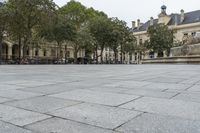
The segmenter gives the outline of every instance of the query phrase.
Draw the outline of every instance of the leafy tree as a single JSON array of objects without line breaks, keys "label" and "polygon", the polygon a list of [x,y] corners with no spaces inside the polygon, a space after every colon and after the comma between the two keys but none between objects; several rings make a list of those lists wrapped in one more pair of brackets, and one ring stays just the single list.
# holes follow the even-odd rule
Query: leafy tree
[{"label": "leafy tree", "polygon": [[83,48],[87,39],[86,36],[88,36],[88,32],[85,31],[87,31],[85,27],[87,27],[88,17],[87,12],[87,8],[80,3],[73,0],[72,0],[69,2],[64,6],[60,9],[60,13],[65,16],[65,18],[71,22],[74,25],[76,34],[75,38],[73,39],[71,44],[74,49],[74,60],[76,64],[77,62],[77,55],[80,49]]},{"label": "leafy tree", "polygon": [[8,2],[6,4],[9,11],[9,18],[10,16],[9,23],[9,30],[8,30],[14,39],[18,40],[20,57],[21,53],[21,46],[25,50],[28,46],[32,37],[33,31],[34,33],[34,28],[42,23],[42,21],[41,21],[45,14],[51,12],[55,11],[56,7],[56,4],[51,0],[8,0]]},{"label": "leafy tree", "polygon": [[135,49],[135,45],[136,41],[134,36],[133,36],[131,31],[129,27],[125,24],[127,23],[123,21],[118,19],[119,18],[112,18],[113,26],[113,35],[110,36],[110,38],[114,37],[110,44],[111,47],[115,54],[115,59],[116,61],[116,56],[119,49],[120,49],[121,55],[121,64],[123,61],[123,56],[127,53],[132,53]]},{"label": "leafy tree", "polygon": [[6,13],[8,13],[5,7],[5,4],[0,2],[0,63],[1,65],[1,60],[2,56],[1,58],[2,54],[2,42],[4,37],[5,31],[7,27],[7,25],[6,21],[8,17],[8,14]]},{"label": "leafy tree", "polygon": [[[63,16],[59,15],[58,15],[53,18],[51,18],[51,23],[46,24],[46,27],[45,25],[41,25],[43,26],[39,28],[39,33],[40,37],[42,37],[46,39],[47,41],[52,42],[56,42],[57,46],[57,59],[61,59],[61,55],[62,47],[63,43],[66,43],[68,41],[72,41],[75,36],[76,36],[75,29],[72,24],[67,21]],[[58,54],[59,53],[61,54]]]},{"label": "leafy tree", "polygon": [[158,24],[156,25],[150,26],[147,32],[149,37],[149,41],[145,43],[147,44],[146,45],[149,50],[153,50],[155,52],[161,53],[166,50],[169,52],[170,49],[173,45],[173,38],[174,40],[173,30],[168,29],[167,25],[162,24]]},{"label": "leafy tree", "polygon": [[[105,47],[108,47],[109,41],[110,43],[110,37],[109,39],[112,30],[111,27],[111,22],[108,18],[101,16],[100,16],[96,18],[91,21],[90,26],[90,31],[92,35],[95,39],[95,45],[96,61],[98,64],[98,59],[99,55],[101,58],[101,64],[103,61],[103,52]],[[100,55],[99,54],[98,56],[98,51],[100,48]]]}]

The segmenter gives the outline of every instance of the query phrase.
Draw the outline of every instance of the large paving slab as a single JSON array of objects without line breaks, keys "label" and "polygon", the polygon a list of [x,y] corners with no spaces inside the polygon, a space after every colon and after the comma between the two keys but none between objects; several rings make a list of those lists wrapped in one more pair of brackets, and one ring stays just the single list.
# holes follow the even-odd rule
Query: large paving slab
[{"label": "large paving slab", "polygon": [[15,125],[22,126],[39,121],[45,119],[50,118],[50,116],[42,114],[40,114],[35,112],[27,111],[22,109],[14,108],[16,107],[12,107],[5,105],[1,105],[0,103],[0,120],[11,123]]},{"label": "large paving slab", "polygon": [[10,102],[4,103],[4,104],[17,107],[33,111],[42,113],[46,113],[57,109],[63,108],[65,107],[74,105],[79,103],[79,102],[68,100],[61,99],[45,96],[41,97],[39,97],[31,98],[23,100]]},{"label": "large paving slab", "polygon": [[169,98],[167,99],[171,98],[177,94],[176,92],[166,92],[158,91],[150,90],[136,89],[131,89],[133,90],[127,90],[122,92],[126,94],[131,94],[143,96],[151,97],[164,98]]},{"label": "large paving slab", "polygon": [[200,85],[196,85],[192,86],[192,87],[187,90],[189,91],[200,92]]},{"label": "large paving slab", "polygon": [[10,124],[0,121],[0,133],[34,133],[29,130],[24,129]]},{"label": "large paving slab", "polygon": [[182,82],[187,79],[183,79],[182,77],[177,78],[171,77],[157,77],[159,78],[155,78],[147,80],[147,81],[156,82],[170,83],[177,83]]},{"label": "large paving slab", "polygon": [[98,91],[103,92],[118,93],[121,93],[130,89],[118,87],[108,86],[96,86],[98,87],[88,88],[88,89],[93,91],[97,91],[98,93]]},{"label": "large paving slab", "polygon": [[199,133],[200,109],[200,65],[31,65],[0,65],[0,133],[81,133],[171,133]]},{"label": "large paving slab", "polygon": [[0,97],[0,103],[3,103],[11,100],[11,99]]},{"label": "large paving slab", "polygon": [[174,97],[172,98],[174,99],[186,101],[196,102],[200,103],[200,92],[195,92],[197,93],[193,92],[191,92],[185,91],[187,92],[182,92]]},{"label": "large paving slab", "polygon": [[29,98],[39,96],[43,95],[42,94],[38,94],[30,92],[26,92],[18,90],[1,90],[0,92],[0,96],[3,97],[12,99],[16,99],[16,100]]},{"label": "large paving slab", "polygon": [[76,85],[77,86],[73,85],[77,83],[78,82],[74,83],[70,83],[64,84],[65,83],[60,83],[49,85],[45,85],[33,87],[28,87],[20,89],[17,90],[20,90],[28,92],[40,93],[41,95],[41,93],[44,94],[49,94],[47,95],[52,94],[54,94],[63,92],[72,90],[76,89],[80,89],[80,87]]},{"label": "large paving slab", "polygon": [[2,91],[9,90],[13,90],[23,88],[23,87],[18,86],[14,85],[4,84],[0,84],[0,91],[4,90]]},{"label": "large paving slab", "polygon": [[158,82],[156,83],[152,83],[147,85],[141,88],[143,89],[144,87],[144,89],[155,90],[161,90],[162,91],[167,89],[172,90],[185,90],[191,87],[193,85],[187,84],[183,84],[169,83],[162,83]]},{"label": "large paving slab", "polygon": [[195,121],[184,119],[179,118],[177,117],[165,116],[154,114],[145,113],[138,117],[123,125],[117,129],[115,130],[125,133],[199,133],[200,131],[200,121]]},{"label": "large paving slab", "polygon": [[104,85],[108,87],[125,88],[131,88],[132,89],[144,86],[150,84],[150,82],[142,81],[122,81],[120,82],[113,82],[115,83]]},{"label": "large paving slab", "polygon": [[166,115],[175,116],[187,119],[196,120],[200,120],[200,103],[192,102],[188,102],[180,100],[165,99],[146,97],[144,97],[139,99],[128,103],[121,106],[123,108],[132,109],[147,112],[151,113],[155,113],[163,115]]},{"label": "large paving slab", "polygon": [[88,125],[71,121],[67,120],[60,119],[56,118],[52,118],[50,119],[33,124],[26,126],[25,128],[29,129],[38,133],[114,133],[116,132],[112,131],[96,127],[95,127]]},{"label": "large paving slab", "polygon": [[68,99],[74,100],[87,102],[100,104],[113,106],[117,106],[119,105],[138,98],[140,97],[135,95],[120,94],[105,92],[98,92],[87,90],[73,90],[75,91],[71,91],[57,94],[51,96],[59,98]]},{"label": "large paving slab", "polygon": [[113,129],[128,121],[132,119],[141,113],[139,112],[123,109],[118,108],[114,107],[110,107],[99,105],[97,105],[84,103],[78,105],[69,107],[62,109],[54,111],[51,113],[49,114],[56,116],[72,120],[77,121],[84,123],[109,129]]},{"label": "large paving slab", "polygon": [[30,82],[25,82],[16,84],[17,86],[28,87],[34,87],[46,85],[50,85],[54,83],[49,82],[39,81],[28,81]]}]

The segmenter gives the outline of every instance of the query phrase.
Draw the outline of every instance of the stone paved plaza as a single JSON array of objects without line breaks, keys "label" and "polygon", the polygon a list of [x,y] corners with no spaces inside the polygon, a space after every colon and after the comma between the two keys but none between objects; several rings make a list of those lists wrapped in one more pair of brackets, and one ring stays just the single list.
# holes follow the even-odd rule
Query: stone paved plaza
[{"label": "stone paved plaza", "polygon": [[89,65],[81,66],[77,65],[44,66],[0,66],[0,133],[200,133],[200,65],[97,65]]}]

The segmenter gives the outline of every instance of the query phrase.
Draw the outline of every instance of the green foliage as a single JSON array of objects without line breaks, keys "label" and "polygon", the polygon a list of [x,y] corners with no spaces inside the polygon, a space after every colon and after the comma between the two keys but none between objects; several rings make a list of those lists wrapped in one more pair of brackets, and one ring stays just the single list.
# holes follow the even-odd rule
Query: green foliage
[{"label": "green foliage", "polygon": [[56,5],[50,0],[12,0],[8,0],[7,4],[6,4],[10,14],[10,21],[9,21],[11,29],[10,30],[11,32],[14,36],[20,34],[20,33],[23,34],[24,38],[30,38],[33,31],[33,28],[38,25],[41,24],[43,15],[51,11],[55,11],[55,9]]},{"label": "green foliage", "polygon": [[5,7],[5,4],[0,2],[0,63],[1,65],[2,53],[2,40],[3,42],[5,32],[7,27],[7,22],[6,21],[8,16],[7,11]]},{"label": "green foliage", "polygon": [[[130,53],[134,52],[135,50],[136,39],[135,38],[132,33],[130,28],[125,24],[127,23],[123,21],[118,19],[119,18],[112,18],[112,32],[109,38],[111,39],[109,45],[114,52],[115,54],[115,61],[116,59],[116,55],[118,51],[119,47],[120,49],[121,54]],[[121,59],[122,61],[122,57],[121,55]]]},{"label": "green foliage", "polygon": [[9,35],[11,36],[13,40],[18,40],[19,48],[20,46],[19,53],[19,57],[21,54],[21,48],[22,46],[24,50],[27,48],[31,41],[33,34],[38,26],[42,24],[43,22],[43,17],[45,17],[49,12],[53,12],[56,10],[56,6],[54,2],[51,0],[8,0],[6,4],[7,9],[9,13],[9,18],[7,19],[9,26],[8,30],[7,30]]},{"label": "green foliage", "polygon": [[76,26],[77,30],[79,30],[84,23],[85,25],[87,18],[88,20],[87,10],[85,6],[84,6],[79,2],[72,0],[71,1],[66,4],[66,5],[61,8],[60,9],[60,13],[62,14]]},{"label": "green foliage", "polygon": [[89,15],[90,17],[89,13],[93,14],[90,12],[92,11],[88,11],[86,7],[84,6],[79,2],[77,2],[73,0],[72,0],[69,2],[59,10],[60,14],[61,14],[68,20],[72,23],[75,28],[75,34],[76,34],[72,40],[71,46],[74,48],[74,55],[75,63],[77,63],[77,55],[79,50],[87,46],[88,48],[88,42],[89,44],[92,40],[92,37],[91,37],[89,32],[87,28],[88,27]]},{"label": "green foliage", "polygon": [[5,4],[4,3],[0,3],[0,44],[2,42],[5,31],[7,27],[7,23],[8,13],[5,7]]},{"label": "green foliage", "polygon": [[70,41],[73,40],[73,39],[75,35],[75,29],[72,24],[66,21],[61,17],[60,18],[56,18],[54,19],[59,19],[53,23],[48,24],[50,25],[44,26],[43,25],[43,29],[42,27],[40,31],[40,36],[45,38],[47,40],[51,42],[55,41],[59,44],[60,44],[66,41]]},{"label": "green foliage", "polygon": [[[81,4],[81,3],[74,0],[69,1],[67,4],[60,8],[51,0],[8,0],[5,4],[4,8],[0,7],[0,24],[1,22],[0,31],[1,39],[3,34],[2,34],[6,27],[7,35],[13,40],[18,42],[20,49],[26,47],[30,46],[39,48],[40,42],[44,40],[50,42],[56,42],[56,45],[61,48],[63,44],[66,44],[66,42],[74,48],[74,56],[75,64],[77,61],[77,54],[79,50],[84,49],[88,55],[92,53],[96,53],[96,59],[101,56],[101,61],[103,58],[102,54],[105,48],[111,48],[115,53],[115,58],[117,58],[118,52],[125,53],[132,53],[135,49],[135,39],[133,36],[131,30],[127,26],[125,22],[120,20],[117,18],[109,18],[104,12],[98,11],[92,8],[88,8]],[[100,49],[101,53],[99,56],[97,51]],[[19,57],[21,54],[21,50],[19,50]]]},{"label": "green foliage", "polygon": [[[101,63],[103,59],[102,57],[102,54],[105,47],[109,47],[108,46],[110,42],[110,36],[112,31],[111,26],[111,21],[107,18],[103,16],[97,16],[96,18],[91,20],[90,23],[90,31],[92,35],[94,38],[95,42],[94,44],[96,56],[96,61],[98,61],[98,57],[101,56]],[[101,51],[100,55],[98,55],[98,49],[102,50]]]},{"label": "green foliage", "polygon": [[150,26],[147,32],[148,32],[149,38],[150,38],[148,42],[146,42],[146,46],[149,50],[153,50],[154,52],[158,52],[158,53],[166,50],[169,51],[169,50],[173,45],[173,40],[174,38],[173,31],[169,29],[168,28],[166,25],[162,24],[158,24],[156,25]]}]

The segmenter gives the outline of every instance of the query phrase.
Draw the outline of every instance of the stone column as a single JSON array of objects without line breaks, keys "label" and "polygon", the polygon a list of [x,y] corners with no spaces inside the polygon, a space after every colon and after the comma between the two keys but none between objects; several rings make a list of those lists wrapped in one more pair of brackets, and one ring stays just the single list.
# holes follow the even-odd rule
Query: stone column
[{"label": "stone column", "polygon": [[158,55],[159,54],[155,52],[154,54],[154,58],[157,58]]},{"label": "stone column", "polygon": [[127,64],[130,64],[130,54],[128,52],[127,57]]},{"label": "stone column", "polygon": [[8,45],[8,59],[12,59],[12,45]]},{"label": "stone column", "polygon": [[167,57],[167,51],[164,51],[163,53],[164,57]]},{"label": "stone column", "polygon": [[23,58],[24,53],[23,52],[23,48],[21,48],[21,58]]},{"label": "stone column", "polygon": [[29,55],[30,59],[34,58],[32,57],[33,53],[33,49],[31,49],[33,48],[29,49]]}]

